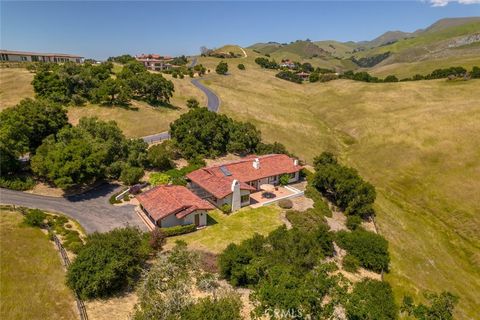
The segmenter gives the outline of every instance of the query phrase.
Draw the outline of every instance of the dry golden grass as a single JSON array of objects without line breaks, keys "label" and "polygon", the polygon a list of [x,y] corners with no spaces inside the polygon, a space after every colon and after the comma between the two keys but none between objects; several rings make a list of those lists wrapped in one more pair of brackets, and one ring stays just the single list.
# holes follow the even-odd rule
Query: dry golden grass
[{"label": "dry golden grass", "polygon": [[[130,107],[105,106],[93,104],[89,104],[79,107],[74,106],[68,107],[68,115],[71,123],[76,124],[81,117],[90,116],[96,116],[103,120],[115,120],[128,137],[136,137],[148,135],[168,130],[170,122],[178,118],[181,113],[187,111],[186,102],[189,98],[196,98],[202,105],[206,105],[206,97],[201,91],[191,84],[189,77],[182,79],[175,79],[168,75],[164,76],[174,82],[175,90],[171,103],[173,107],[153,107],[144,102],[132,100]],[[22,68],[0,68],[0,110],[13,106],[25,98],[34,96],[32,85],[33,74]]]},{"label": "dry golden grass", "polygon": [[480,56],[477,54],[472,56],[452,57],[425,61],[421,61],[409,63],[395,63],[382,66],[377,66],[367,71],[376,76],[382,78],[392,74],[396,75],[400,79],[413,76],[416,74],[426,75],[439,68],[446,68],[456,66],[461,66],[469,70],[471,70],[473,66],[480,66]]},{"label": "dry golden grass", "polygon": [[34,96],[33,87],[31,86],[31,82],[33,79],[34,74],[30,72],[23,68],[0,68],[0,111],[8,107],[13,106],[19,102],[24,98],[32,97]]},{"label": "dry golden grass", "polygon": [[65,286],[65,274],[60,257],[53,244],[40,229],[21,225],[22,217],[20,213],[3,208],[0,213],[0,279],[0,318],[5,319],[74,319],[78,318],[75,308],[74,298],[70,290]]},{"label": "dry golden grass", "polygon": [[373,84],[343,80],[321,83],[299,85],[274,78],[275,72],[262,70],[249,61],[250,55],[246,62],[247,71],[242,71],[232,68],[229,76],[211,75],[204,83],[218,93],[222,102],[220,111],[240,120],[250,120],[258,126],[267,141],[279,141],[310,164],[315,155],[327,150],[337,153],[344,162],[358,169],[363,177],[375,185],[378,193],[376,207],[380,232],[389,240],[392,259],[392,272],[385,277],[393,286],[399,302],[404,293],[419,295],[419,290],[449,290],[461,297],[456,316],[460,319],[474,318],[477,314],[480,285],[480,150],[477,140],[480,135],[479,80],[451,82],[443,80],[382,84]]}]

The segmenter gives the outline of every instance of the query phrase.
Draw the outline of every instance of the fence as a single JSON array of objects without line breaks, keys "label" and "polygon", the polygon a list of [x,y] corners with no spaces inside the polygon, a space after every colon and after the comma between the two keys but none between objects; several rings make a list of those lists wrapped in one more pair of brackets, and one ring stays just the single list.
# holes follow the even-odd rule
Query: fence
[{"label": "fence", "polygon": [[[46,226],[46,230],[51,234],[52,238],[60,253],[65,268],[69,267],[71,263],[67,253],[61,242],[55,233],[51,232],[51,228],[48,226]],[[84,303],[76,292],[74,292],[77,307],[81,320],[88,320],[88,317]],[[27,208],[21,207],[17,207],[13,204],[13,210],[17,209],[21,214],[25,215],[27,211]]]},{"label": "fence", "polygon": [[[65,249],[55,233],[51,233],[54,241],[61,255],[64,266],[67,268],[69,267],[71,263],[67,253]],[[88,316],[86,310],[86,308],[83,302],[79,297],[77,293],[75,291],[75,297],[77,308],[79,312],[81,320],[88,320]],[[50,231],[50,227],[46,227],[48,228],[46,229]]]}]

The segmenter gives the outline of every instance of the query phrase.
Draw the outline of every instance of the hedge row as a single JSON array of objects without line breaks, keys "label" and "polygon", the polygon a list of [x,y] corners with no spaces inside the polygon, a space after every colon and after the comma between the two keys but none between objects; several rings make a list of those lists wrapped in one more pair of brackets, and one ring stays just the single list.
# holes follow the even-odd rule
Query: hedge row
[{"label": "hedge row", "polygon": [[186,225],[182,225],[164,228],[160,228],[160,229],[166,237],[168,237],[175,236],[192,232],[196,230],[196,225],[194,224],[190,224]]}]

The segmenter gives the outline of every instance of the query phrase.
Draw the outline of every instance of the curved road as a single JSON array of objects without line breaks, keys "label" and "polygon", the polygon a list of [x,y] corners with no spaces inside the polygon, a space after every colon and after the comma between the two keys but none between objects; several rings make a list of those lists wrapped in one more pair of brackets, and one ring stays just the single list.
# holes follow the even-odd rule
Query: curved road
[{"label": "curved road", "polygon": [[41,209],[43,210],[62,213],[78,221],[83,227],[88,234],[96,231],[103,232],[128,225],[133,226],[137,226],[143,230],[147,230],[145,225],[137,215],[134,210],[134,205],[113,206],[109,202],[110,195],[118,191],[121,187],[116,185],[106,183],[84,194],[67,197],[54,197],[44,196],[0,188],[0,203]]},{"label": "curved road", "polygon": [[[201,90],[207,97],[207,109],[213,112],[218,112],[220,103],[219,97],[212,91],[206,87],[199,81],[201,79],[192,79],[191,82],[194,86]],[[149,144],[157,142],[168,139],[170,139],[170,135],[167,131],[159,133],[142,137],[143,140]],[[192,61],[192,65],[196,64],[196,58]]]},{"label": "curved road", "polygon": [[191,83],[203,92],[207,97],[207,106],[208,110],[215,112],[219,112],[218,111],[220,105],[220,101],[217,95],[212,91],[208,88],[203,85],[199,80],[200,79],[193,79],[192,78]]}]

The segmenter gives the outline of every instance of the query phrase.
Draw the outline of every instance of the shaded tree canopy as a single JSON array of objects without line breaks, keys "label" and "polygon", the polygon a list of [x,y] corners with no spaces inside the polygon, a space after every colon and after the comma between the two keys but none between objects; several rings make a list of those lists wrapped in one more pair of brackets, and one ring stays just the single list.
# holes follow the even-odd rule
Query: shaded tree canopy
[{"label": "shaded tree canopy", "polygon": [[87,184],[103,178],[119,178],[123,169],[127,170],[133,167],[143,167],[147,160],[146,143],[141,140],[127,140],[114,121],[105,122],[94,118],[82,118],[77,127],[65,127],[56,134],[48,137],[37,150],[36,156],[32,157],[31,163],[33,172],[51,182],[57,186],[64,189],[81,184]]},{"label": "shaded tree canopy", "polygon": [[28,152],[34,153],[37,147],[41,144],[43,139],[52,134],[54,134],[62,128],[68,125],[68,120],[66,110],[58,104],[49,101],[43,100],[24,99],[17,105],[11,108],[6,109],[0,113],[0,123],[1,121],[0,134],[1,169],[2,174],[8,174],[16,171],[19,165],[18,158]]}]

